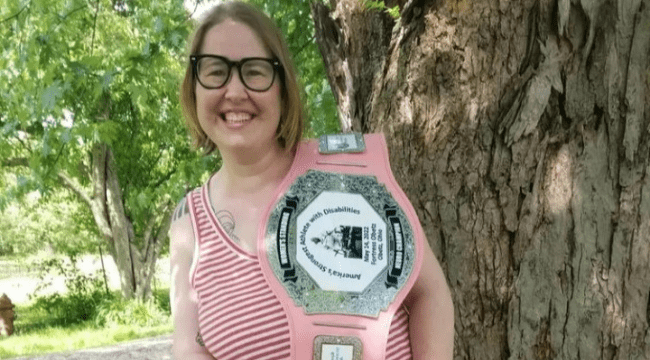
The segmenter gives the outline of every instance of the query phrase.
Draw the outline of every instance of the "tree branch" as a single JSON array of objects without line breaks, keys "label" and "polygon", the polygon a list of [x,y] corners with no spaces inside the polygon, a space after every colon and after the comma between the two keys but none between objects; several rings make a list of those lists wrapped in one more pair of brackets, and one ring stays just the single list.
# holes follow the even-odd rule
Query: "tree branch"
[{"label": "tree branch", "polygon": [[30,4],[26,4],[28,5],[23,6],[16,14],[12,15],[9,17],[0,21],[0,23],[3,23],[11,20],[18,17]]},{"label": "tree branch", "polygon": [[46,177],[47,175],[49,177],[56,164],[57,164],[63,152],[63,150],[65,147],[66,143],[62,143],[60,148],[55,159],[53,163],[52,163],[48,166],[49,168],[46,173]]},{"label": "tree branch", "polygon": [[185,20],[186,21],[192,18],[197,10],[198,8],[199,2],[197,1],[196,0],[194,10],[189,14]]},{"label": "tree branch", "polygon": [[159,186],[168,181],[171,176],[175,173],[177,169],[175,168],[171,170],[156,182],[153,186],[155,188],[159,187]]},{"label": "tree branch", "polygon": [[76,12],[84,9],[88,7],[87,5],[84,5],[72,10],[66,14],[64,15],[59,15],[60,20],[64,20],[71,15]]},{"label": "tree branch", "polygon": [[91,157],[92,161],[91,179],[94,187],[93,195],[96,199],[100,199],[101,204],[106,204],[106,174],[108,150],[105,144],[97,144],[93,146]]},{"label": "tree branch", "polygon": [[85,202],[86,202],[91,209],[93,208],[92,200],[90,196],[86,192],[82,185],[80,184],[74,179],[70,177],[63,171],[59,171],[58,174],[59,179],[61,179],[64,185],[75,193]]},{"label": "tree branch", "polygon": [[22,157],[18,158],[14,158],[4,159],[2,162],[3,167],[20,167],[18,166],[28,167],[29,165],[28,158]]},{"label": "tree branch", "polygon": [[310,39],[305,42],[306,43],[302,45],[298,51],[294,53],[294,57],[296,57],[311,43],[315,40],[316,36],[315,33]]},{"label": "tree branch", "polygon": [[[150,218],[145,229],[144,238],[145,245],[144,248],[144,260],[148,260],[153,256],[157,256],[162,243],[161,239],[167,232],[170,226],[171,212],[173,211],[174,203],[167,201],[158,206],[155,212]],[[162,217],[161,223],[154,237],[152,236],[156,223]]]},{"label": "tree branch", "polygon": [[99,7],[99,0],[97,0],[95,5],[95,13],[93,23],[93,30],[92,34],[91,43],[90,55],[92,56],[93,54],[96,29],[97,20]]},{"label": "tree branch", "polygon": [[158,239],[156,254],[158,254],[159,250],[162,246],[162,240],[166,236],[169,230],[171,223],[171,216],[174,209],[174,203],[172,206],[168,206],[165,210],[163,214],[163,222],[158,230],[156,237],[157,241]]},{"label": "tree branch", "polygon": [[19,136],[15,135],[12,137],[17,140],[26,151],[31,153],[32,151],[32,150]]}]

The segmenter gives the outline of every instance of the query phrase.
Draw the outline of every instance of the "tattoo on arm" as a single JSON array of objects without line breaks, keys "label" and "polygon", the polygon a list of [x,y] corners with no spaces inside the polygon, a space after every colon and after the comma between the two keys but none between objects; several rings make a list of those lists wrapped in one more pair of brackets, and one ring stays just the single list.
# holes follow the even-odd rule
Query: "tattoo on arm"
[{"label": "tattoo on arm", "polygon": [[198,331],[195,339],[196,341],[200,346],[205,347],[205,346],[204,342],[200,333],[200,331]]},{"label": "tattoo on arm", "polygon": [[234,234],[235,228],[235,221],[234,217],[231,212],[225,210],[221,210],[216,213],[217,219],[231,239],[235,241],[239,242],[238,237]]},{"label": "tattoo on arm", "polygon": [[179,219],[188,214],[189,214],[189,207],[187,203],[187,198],[183,197],[180,202],[179,202],[175,211],[172,217],[172,221],[175,221]]}]

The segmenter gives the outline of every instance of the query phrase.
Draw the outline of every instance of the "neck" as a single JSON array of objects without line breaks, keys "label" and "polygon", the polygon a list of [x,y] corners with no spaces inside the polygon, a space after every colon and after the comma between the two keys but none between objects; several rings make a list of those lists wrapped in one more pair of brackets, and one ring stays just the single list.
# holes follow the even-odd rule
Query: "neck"
[{"label": "neck", "polygon": [[274,189],[277,187],[289,170],[293,161],[294,152],[285,152],[277,143],[276,145],[264,151],[243,149],[239,149],[235,151],[225,151],[221,152],[223,162],[221,168],[215,177],[226,194],[245,196],[254,194],[269,188]]}]

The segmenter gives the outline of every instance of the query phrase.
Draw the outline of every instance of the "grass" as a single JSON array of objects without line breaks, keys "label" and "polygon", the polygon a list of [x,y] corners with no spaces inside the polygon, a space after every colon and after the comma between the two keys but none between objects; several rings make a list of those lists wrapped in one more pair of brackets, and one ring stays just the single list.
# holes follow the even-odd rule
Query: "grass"
[{"label": "grass", "polygon": [[171,323],[147,328],[124,325],[107,328],[98,328],[86,325],[77,325],[67,328],[56,327],[46,328],[29,334],[14,336],[0,340],[0,358],[4,359],[14,357],[72,351],[87,348],[111,345],[125,341],[156,336],[170,333],[172,329]]},{"label": "grass", "polygon": [[15,312],[19,315],[14,325],[15,334],[10,337],[0,339],[0,359],[60,352],[67,352],[87,348],[112,345],[121,342],[171,333],[172,329],[171,319],[169,313],[168,289],[159,289],[154,292],[154,301],[148,303],[122,300],[119,294],[113,293],[114,297],[97,306],[96,314],[91,318],[84,321],[73,320],[67,323],[59,317],[55,318],[52,312],[40,305],[37,301],[28,305],[16,306]]}]

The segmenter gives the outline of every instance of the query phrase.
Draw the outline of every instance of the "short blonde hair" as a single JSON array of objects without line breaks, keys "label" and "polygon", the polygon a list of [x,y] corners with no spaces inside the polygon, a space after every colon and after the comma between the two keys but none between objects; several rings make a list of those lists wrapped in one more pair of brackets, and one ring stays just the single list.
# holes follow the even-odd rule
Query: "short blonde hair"
[{"label": "short blonde hair", "polygon": [[[282,69],[279,74],[281,89],[281,118],[276,134],[276,138],[281,146],[287,151],[294,149],[302,137],[304,125],[304,111],[295,69],[287,45],[281,32],[268,16],[259,10],[248,4],[236,1],[218,4],[208,12],[192,36],[190,41],[189,54],[197,54],[202,47],[206,34],[210,29],[228,19],[241,23],[249,27],[261,40],[263,44],[282,65]],[[185,76],[180,88],[180,99],[186,124],[196,147],[203,149],[205,154],[211,154],[217,147],[202,129],[198,119],[195,89],[196,83],[192,66],[188,56]]]}]

